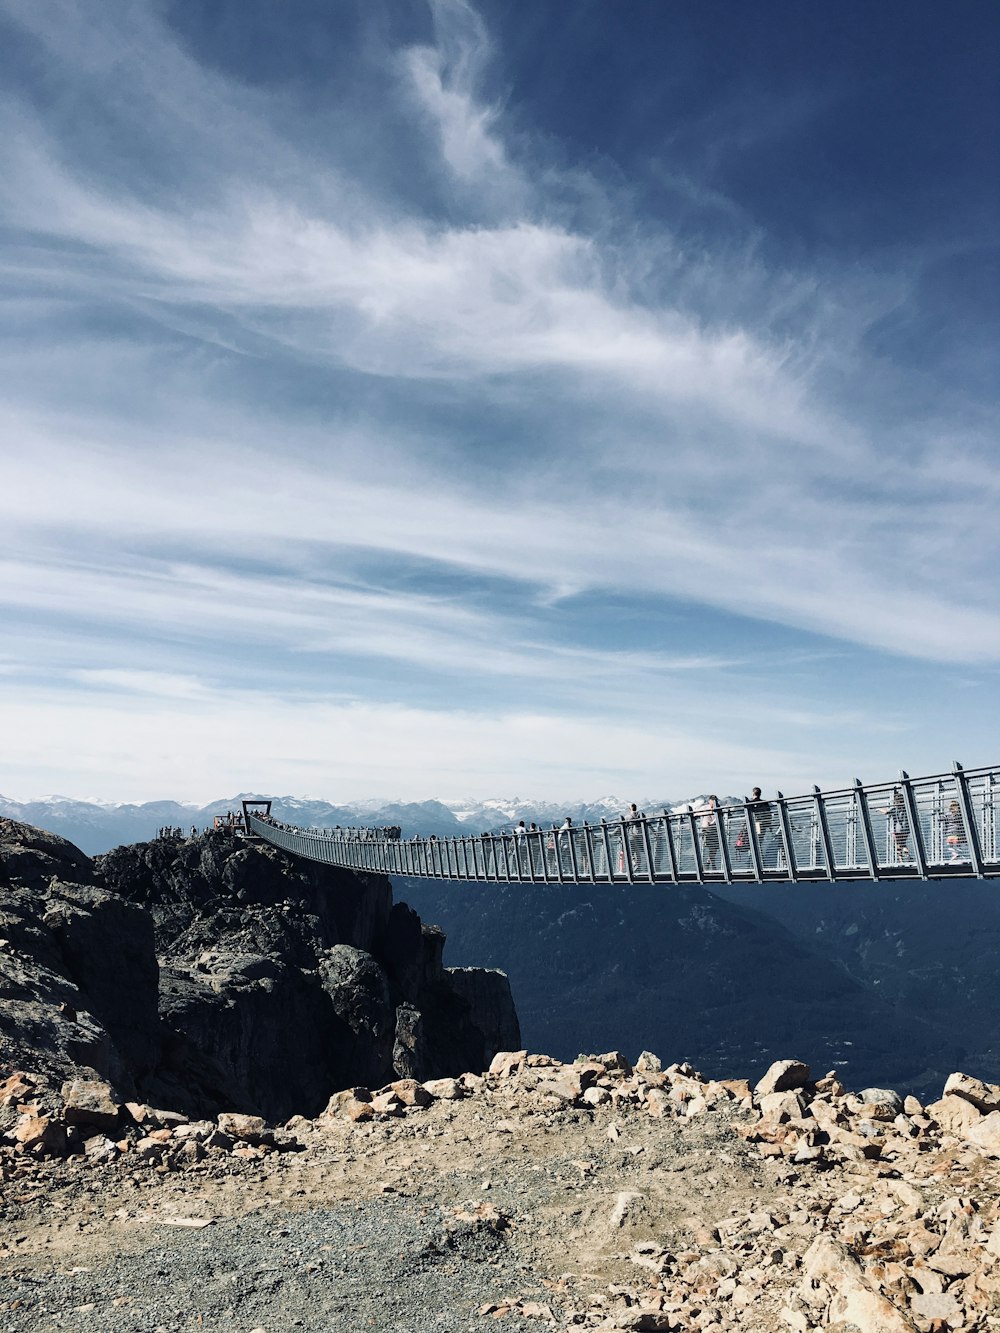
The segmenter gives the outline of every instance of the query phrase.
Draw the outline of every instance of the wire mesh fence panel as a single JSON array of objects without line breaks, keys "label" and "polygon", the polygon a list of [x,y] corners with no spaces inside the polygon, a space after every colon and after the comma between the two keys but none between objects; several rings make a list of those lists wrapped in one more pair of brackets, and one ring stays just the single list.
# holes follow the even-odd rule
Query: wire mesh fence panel
[{"label": "wire mesh fence panel", "polygon": [[571,860],[575,877],[589,880],[592,876],[591,864],[586,832],[582,827],[573,829],[569,836],[571,848]]},{"label": "wire mesh fence panel", "polygon": [[913,860],[911,850],[912,834],[910,814],[907,805],[904,791],[900,784],[880,784],[865,788],[865,798],[871,822],[878,868],[883,869],[911,865]]},{"label": "wire mesh fence panel", "polygon": [[962,813],[961,793],[955,775],[947,775],[910,784],[917,825],[919,830],[924,857],[929,865],[952,864],[969,857],[969,844],[968,833]]},{"label": "wire mesh fence panel", "polygon": [[834,868],[867,873],[870,868],[863,818],[863,811],[855,791],[834,794],[824,800],[816,818],[821,822],[818,831],[822,842],[822,822],[824,818]]},{"label": "wire mesh fence panel", "polygon": [[646,823],[647,834],[653,877],[660,879],[672,879],[673,870],[669,850],[666,815],[648,817]]},{"label": "wire mesh fence panel", "polygon": [[966,785],[974,833],[984,862],[996,862],[1000,857],[1000,837],[998,833],[1000,794],[1000,774],[994,771],[966,775]]},{"label": "wire mesh fence panel", "polygon": [[588,838],[591,850],[591,856],[594,880],[606,880],[610,878],[608,845],[606,841],[606,826],[602,824],[588,828]]},{"label": "wire mesh fence panel", "polygon": [[685,813],[671,816],[671,821],[678,875],[690,878],[697,876],[700,868],[696,846],[696,827],[689,814]]},{"label": "wire mesh fence panel", "polygon": [[608,863],[607,872],[609,880],[628,882],[628,871],[626,867],[626,858],[627,854],[623,829],[621,823],[609,823],[604,826],[604,834],[607,843],[606,854]]},{"label": "wire mesh fence panel", "polygon": [[631,871],[634,878],[648,879],[649,871],[649,863],[646,851],[643,829],[644,820],[632,819],[624,822],[622,826],[624,843],[627,850]]}]

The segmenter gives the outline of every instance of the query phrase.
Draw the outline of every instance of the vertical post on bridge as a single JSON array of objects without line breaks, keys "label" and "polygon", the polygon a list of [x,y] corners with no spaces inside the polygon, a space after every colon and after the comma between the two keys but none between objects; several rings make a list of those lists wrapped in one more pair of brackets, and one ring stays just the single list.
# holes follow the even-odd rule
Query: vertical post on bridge
[{"label": "vertical post on bridge", "polygon": [[571,872],[572,870],[573,881],[578,883],[580,877],[578,859],[576,853],[576,843],[574,831],[571,829],[566,832],[566,837],[569,849]]},{"label": "vertical post on bridge", "polygon": [[835,875],[834,850],[824,801],[819,787],[814,785],[814,796],[817,816],[826,865],[827,879],[833,882]]},{"label": "vertical post on bridge", "polygon": [[696,868],[697,882],[705,883],[699,831],[695,821],[695,815],[693,809],[689,806],[686,812],[689,823]]},{"label": "vertical post on bridge", "polygon": [[855,778],[854,783],[856,808],[859,816],[869,867],[869,874],[872,881],[877,881],[879,877],[878,871],[879,865],[876,843],[869,810],[866,793],[860,779]]},{"label": "vertical post on bridge", "polygon": [[666,808],[663,808],[663,825],[665,842],[668,858],[670,876],[673,883],[678,883],[678,865],[672,825],[672,817]]},{"label": "vertical post on bridge", "polygon": [[798,876],[795,853],[792,841],[792,833],[787,808],[787,800],[779,790],[776,794],[776,800],[786,863],[786,878],[791,881],[795,881]]},{"label": "vertical post on bridge", "polygon": [[922,879],[927,879],[927,862],[922,829],[920,825],[911,781],[908,775],[904,770],[900,770],[900,781],[903,791],[907,816],[909,821],[913,858]]},{"label": "vertical post on bridge", "polygon": [[745,797],[743,802],[747,847],[750,853],[751,867],[754,880],[758,883],[763,883],[761,849],[756,827],[755,814],[751,809],[750,799]]},{"label": "vertical post on bridge", "polygon": [[724,873],[726,882],[732,883],[732,867],[729,844],[729,832],[728,809],[722,809],[717,807],[716,812],[718,839]]},{"label": "vertical post on bridge", "polygon": [[630,839],[626,833],[626,823],[624,817],[619,822],[623,867],[626,873],[629,885],[635,884],[634,868],[632,864],[631,843]]},{"label": "vertical post on bridge", "polygon": [[594,831],[587,821],[584,821],[583,829],[584,837],[584,844],[589,870],[589,882],[597,882],[597,865],[595,855]]},{"label": "vertical post on bridge", "polygon": [[978,829],[974,819],[967,777],[961,764],[954,760],[953,767],[958,795],[973,871],[977,878],[984,878],[983,858]]},{"label": "vertical post on bridge", "polygon": [[614,878],[612,868],[612,857],[610,847],[610,842],[606,818],[602,816],[601,823],[601,832],[605,858],[605,865],[608,882],[613,884]]}]

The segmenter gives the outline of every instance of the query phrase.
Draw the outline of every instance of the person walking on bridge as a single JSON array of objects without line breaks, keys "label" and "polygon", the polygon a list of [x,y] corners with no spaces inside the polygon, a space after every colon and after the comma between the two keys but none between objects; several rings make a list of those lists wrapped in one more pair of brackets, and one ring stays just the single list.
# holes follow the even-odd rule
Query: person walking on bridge
[{"label": "person walking on bridge", "polygon": [[624,818],[627,828],[626,834],[632,871],[641,872],[645,870],[645,862],[641,822],[643,815],[638,811],[636,802],[632,802]]},{"label": "person walking on bridge", "polygon": [[518,866],[521,874],[528,873],[527,830],[525,822],[522,818],[514,828],[514,835]]},{"label": "person walking on bridge", "polygon": [[909,830],[909,824],[903,792],[901,787],[895,787],[892,804],[881,812],[887,815],[888,827],[894,842],[897,862],[908,862],[910,858],[908,846]]},{"label": "person walking on bridge", "polygon": [[760,787],[754,787],[752,791],[749,806],[756,836],[758,849],[762,868],[769,864],[768,853],[773,851],[773,847],[767,846],[771,841],[773,814],[770,803],[762,799],[762,793]]},{"label": "person walking on bridge", "polygon": [[718,797],[714,794],[707,797],[706,812],[701,815],[701,838],[704,866],[705,870],[716,870],[719,846]]},{"label": "person walking on bridge", "polygon": [[944,816],[944,825],[945,839],[949,854],[949,863],[953,864],[968,860],[968,844],[958,800],[952,800]]},{"label": "person walking on bridge", "polygon": [[572,818],[567,815],[559,830],[559,859],[563,874],[572,873],[573,866],[571,845],[572,831]]}]

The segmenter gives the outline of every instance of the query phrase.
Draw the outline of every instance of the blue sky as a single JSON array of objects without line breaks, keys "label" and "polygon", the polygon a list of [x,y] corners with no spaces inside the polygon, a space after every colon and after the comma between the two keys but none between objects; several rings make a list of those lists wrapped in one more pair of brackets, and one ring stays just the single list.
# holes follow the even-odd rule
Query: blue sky
[{"label": "blue sky", "polygon": [[106,1],[0,0],[0,430],[1,792],[21,799],[42,794],[205,800],[249,788],[329,798],[682,796],[696,790],[785,789],[1000,762],[997,397],[1000,339],[1000,8],[982,3],[673,4],[655,0],[318,0]]}]

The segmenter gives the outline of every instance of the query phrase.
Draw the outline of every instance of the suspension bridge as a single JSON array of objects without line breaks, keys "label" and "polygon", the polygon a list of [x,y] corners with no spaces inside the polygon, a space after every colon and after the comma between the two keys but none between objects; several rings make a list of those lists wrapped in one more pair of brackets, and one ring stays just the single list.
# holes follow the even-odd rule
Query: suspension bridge
[{"label": "suspension bridge", "polygon": [[1000,767],[966,770],[956,762],[949,773],[914,779],[903,772],[894,781],[813,792],[800,796],[751,799],[714,808],[704,804],[590,824],[519,828],[473,836],[400,838],[398,829],[302,828],[274,820],[269,799],[243,801],[244,831],[297,856],[333,866],[400,876],[499,883],[704,884],[912,880],[927,881],[955,877],[1000,878],[1000,845],[997,837]]}]

